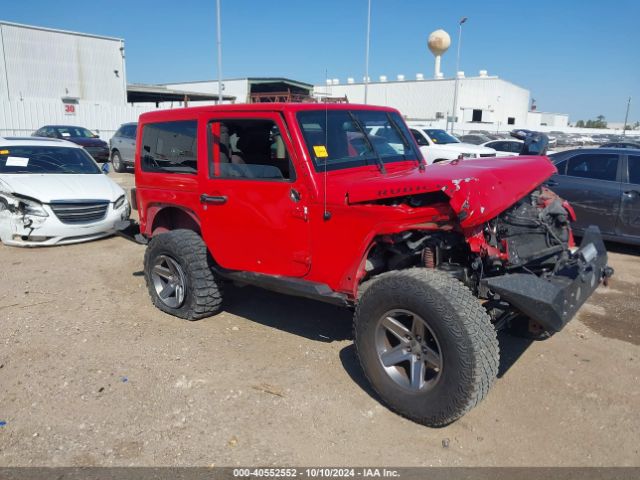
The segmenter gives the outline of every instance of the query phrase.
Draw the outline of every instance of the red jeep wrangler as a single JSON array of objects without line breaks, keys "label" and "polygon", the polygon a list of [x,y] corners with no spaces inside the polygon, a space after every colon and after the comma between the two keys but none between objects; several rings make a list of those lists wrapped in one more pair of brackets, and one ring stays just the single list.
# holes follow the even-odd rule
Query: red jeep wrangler
[{"label": "red jeep wrangler", "polygon": [[443,426],[457,419],[485,397],[498,372],[499,356],[496,330],[523,326],[527,331],[550,334],[563,328],[603,279],[613,274],[597,227],[588,228],[578,249],[570,231],[572,208],[543,186],[556,169],[545,156],[462,160],[427,167],[401,115],[395,109],[347,104],[279,104],[275,103],[202,107],[147,113],[140,116],[135,163],[136,187],[132,195],[140,214],[138,241],[148,243],[144,260],[145,279],[154,304],[162,311],[191,321],[216,314],[222,308],[222,284],[231,281],[354,308],[354,342],[364,372],[381,399],[396,412],[427,426]]}]

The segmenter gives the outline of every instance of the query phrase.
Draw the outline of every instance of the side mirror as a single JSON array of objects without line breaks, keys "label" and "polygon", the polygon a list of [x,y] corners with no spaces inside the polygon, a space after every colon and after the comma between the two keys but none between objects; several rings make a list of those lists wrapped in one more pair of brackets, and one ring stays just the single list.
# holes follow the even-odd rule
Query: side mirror
[{"label": "side mirror", "polygon": [[95,134],[94,133],[93,138],[99,138],[101,137],[97,134]]},{"label": "side mirror", "polygon": [[110,170],[109,163],[105,162],[104,164],[103,162],[101,169],[104,174],[108,174]]}]

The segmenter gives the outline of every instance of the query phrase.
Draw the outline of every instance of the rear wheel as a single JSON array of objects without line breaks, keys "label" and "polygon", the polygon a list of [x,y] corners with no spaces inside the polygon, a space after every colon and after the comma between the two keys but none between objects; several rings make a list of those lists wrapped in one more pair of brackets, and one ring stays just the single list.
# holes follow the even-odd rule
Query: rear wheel
[{"label": "rear wheel", "polygon": [[488,316],[478,301],[462,283],[441,272],[419,268],[384,273],[371,282],[361,297],[356,311],[354,328],[356,349],[365,374],[380,397],[391,409],[416,422],[433,427],[444,426],[456,420],[476,405],[485,397],[497,375],[499,359],[497,336]]},{"label": "rear wheel", "polygon": [[195,320],[216,314],[220,311],[222,300],[221,290],[212,272],[212,262],[206,246],[198,234],[191,230],[179,229],[154,236],[150,241],[145,253],[144,264],[145,278],[150,295],[155,306],[166,313],[189,320]]},{"label": "rear wheel", "polygon": [[111,159],[112,164],[115,172],[122,173],[126,171],[126,166],[122,160],[120,153],[117,150],[112,152]]}]

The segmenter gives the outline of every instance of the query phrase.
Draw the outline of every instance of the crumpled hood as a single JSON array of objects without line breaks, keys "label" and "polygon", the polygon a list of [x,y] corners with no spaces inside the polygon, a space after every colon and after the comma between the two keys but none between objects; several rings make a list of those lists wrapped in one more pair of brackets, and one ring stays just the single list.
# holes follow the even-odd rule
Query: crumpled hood
[{"label": "crumpled hood", "polygon": [[350,174],[331,178],[329,191],[336,192],[327,200],[340,202],[339,194],[345,195],[349,204],[364,203],[380,199],[432,192],[443,191],[450,199],[449,203],[458,216],[462,227],[468,228],[490,220],[533,190],[557,171],[555,167],[547,157],[535,156],[513,157],[469,160],[447,163],[440,163],[428,166],[422,171],[416,168],[372,176],[363,180],[352,178]]},{"label": "crumpled hood", "polygon": [[8,193],[15,193],[36,199],[43,203],[49,203],[55,200],[108,200],[112,202],[124,194],[124,190],[112,180],[103,174],[1,174],[0,179],[0,190],[8,190]]}]

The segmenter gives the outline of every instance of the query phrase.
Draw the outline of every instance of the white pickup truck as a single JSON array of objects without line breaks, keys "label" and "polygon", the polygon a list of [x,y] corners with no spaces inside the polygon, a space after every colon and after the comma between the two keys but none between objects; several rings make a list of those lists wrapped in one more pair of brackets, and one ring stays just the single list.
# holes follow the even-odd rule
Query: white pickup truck
[{"label": "white pickup truck", "polygon": [[471,144],[463,143],[453,136],[441,129],[435,129],[418,123],[408,122],[411,131],[427,163],[430,164],[442,161],[457,159],[461,154],[463,158],[496,157],[496,152],[494,149]]}]

